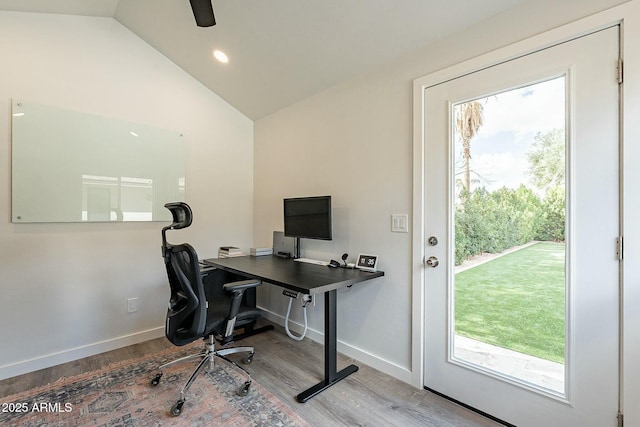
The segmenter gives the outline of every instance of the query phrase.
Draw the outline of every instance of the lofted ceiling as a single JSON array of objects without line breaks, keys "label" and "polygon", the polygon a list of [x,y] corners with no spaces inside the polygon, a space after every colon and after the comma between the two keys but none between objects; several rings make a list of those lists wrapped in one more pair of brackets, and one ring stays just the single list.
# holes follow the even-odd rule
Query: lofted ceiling
[{"label": "lofted ceiling", "polygon": [[[251,119],[256,120],[350,78],[382,65],[519,4],[525,0],[218,0],[212,0],[217,24],[207,28],[197,27],[188,0],[0,0],[0,10],[112,17],[144,40]],[[211,56],[214,48],[225,52],[229,58],[228,64],[219,63]]]}]

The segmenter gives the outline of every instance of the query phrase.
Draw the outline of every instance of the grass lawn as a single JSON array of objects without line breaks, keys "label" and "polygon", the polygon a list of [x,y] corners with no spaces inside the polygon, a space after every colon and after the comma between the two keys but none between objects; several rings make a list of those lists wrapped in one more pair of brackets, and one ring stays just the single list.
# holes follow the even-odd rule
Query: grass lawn
[{"label": "grass lawn", "polygon": [[565,247],[563,243],[541,242],[456,274],[455,279],[455,333],[467,337],[504,348],[560,363],[564,363],[565,275],[564,269]]}]

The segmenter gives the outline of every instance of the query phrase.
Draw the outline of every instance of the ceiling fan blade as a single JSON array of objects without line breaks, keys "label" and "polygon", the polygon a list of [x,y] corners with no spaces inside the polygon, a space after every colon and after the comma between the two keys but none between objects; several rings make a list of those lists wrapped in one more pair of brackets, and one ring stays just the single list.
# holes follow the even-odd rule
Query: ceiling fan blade
[{"label": "ceiling fan blade", "polygon": [[216,25],[212,4],[211,0],[190,0],[190,2],[196,22],[198,27],[208,27]]}]

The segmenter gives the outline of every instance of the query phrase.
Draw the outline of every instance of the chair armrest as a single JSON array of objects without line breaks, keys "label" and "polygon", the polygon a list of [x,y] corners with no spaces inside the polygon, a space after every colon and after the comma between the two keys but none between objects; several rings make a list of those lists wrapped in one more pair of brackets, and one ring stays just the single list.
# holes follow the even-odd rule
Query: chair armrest
[{"label": "chair armrest", "polygon": [[225,344],[231,341],[233,337],[233,333],[236,321],[236,318],[239,312],[242,298],[245,290],[254,288],[261,284],[261,281],[257,280],[245,280],[241,281],[231,282],[223,285],[224,290],[232,293],[231,301],[228,318],[225,331],[222,342]]},{"label": "chair armrest", "polygon": [[261,281],[257,280],[242,280],[244,281],[239,281],[227,283],[223,285],[223,288],[228,291],[233,293],[238,292],[242,292],[247,289],[254,288],[261,285]]}]

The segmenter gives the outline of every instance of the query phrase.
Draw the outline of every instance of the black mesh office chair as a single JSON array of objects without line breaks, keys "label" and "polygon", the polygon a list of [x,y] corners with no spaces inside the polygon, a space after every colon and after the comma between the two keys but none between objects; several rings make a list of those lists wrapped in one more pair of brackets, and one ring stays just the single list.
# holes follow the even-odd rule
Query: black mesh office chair
[{"label": "black mesh office chair", "polygon": [[171,295],[166,320],[165,336],[175,345],[182,346],[201,338],[204,340],[204,348],[200,353],[178,359],[160,366],[158,373],[151,382],[152,387],[158,385],[165,368],[171,365],[195,358],[201,358],[200,362],[185,385],[180,392],[180,398],[170,410],[171,415],[176,416],[180,415],[186,398],[186,392],[202,370],[206,368],[213,371],[215,358],[220,357],[245,372],[248,378],[238,391],[239,395],[246,395],[249,391],[251,380],[250,373],[225,356],[246,351],[245,363],[250,363],[254,354],[254,347],[235,347],[215,349],[216,339],[225,344],[233,340],[233,330],[248,325],[253,325],[260,312],[254,308],[244,306],[241,301],[245,290],[261,285],[259,280],[246,280],[228,283],[223,286],[225,291],[207,299],[204,288],[197,254],[193,247],[186,243],[174,245],[166,241],[166,230],[185,228],[192,224],[192,211],[185,202],[166,203],[173,216],[173,223],[162,229],[162,249],[171,291]]}]

